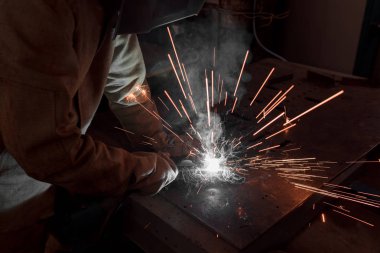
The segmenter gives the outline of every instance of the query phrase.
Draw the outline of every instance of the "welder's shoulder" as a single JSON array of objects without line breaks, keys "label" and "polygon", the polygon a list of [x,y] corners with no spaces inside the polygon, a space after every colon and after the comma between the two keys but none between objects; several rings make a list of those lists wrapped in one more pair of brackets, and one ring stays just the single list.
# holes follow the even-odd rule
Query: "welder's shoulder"
[{"label": "welder's shoulder", "polygon": [[72,8],[66,0],[0,0],[0,32],[1,36],[0,45],[0,78],[20,83],[27,83],[30,85],[37,85],[49,83],[56,82],[58,77],[64,77],[72,75],[76,70],[76,56],[72,49],[73,39],[73,32],[75,28],[75,21]]},{"label": "welder's shoulder", "polygon": [[76,7],[76,1],[72,0],[4,0],[0,0],[0,26],[7,26],[14,23],[13,28],[19,23],[23,23],[27,25],[32,25],[37,23],[42,26],[46,26],[50,25],[53,26],[58,24],[63,21],[68,21],[74,17],[73,12]]}]

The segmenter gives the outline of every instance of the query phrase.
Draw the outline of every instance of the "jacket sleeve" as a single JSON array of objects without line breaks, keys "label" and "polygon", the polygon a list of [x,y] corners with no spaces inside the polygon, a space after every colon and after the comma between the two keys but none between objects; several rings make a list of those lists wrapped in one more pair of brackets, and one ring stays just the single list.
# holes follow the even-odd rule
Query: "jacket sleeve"
[{"label": "jacket sleeve", "polygon": [[[6,149],[18,162],[27,173],[38,180],[62,186],[74,193],[95,195],[119,194],[125,191],[129,184],[136,184],[155,173],[159,155],[154,153],[130,153],[122,149],[114,148],[93,140],[90,136],[82,135],[78,126],[78,115],[75,107],[74,98],[80,78],[80,64],[73,48],[73,35],[75,28],[75,21],[71,12],[65,1],[9,1],[1,2],[0,19],[0,33],[3,37],[0,41],[0,66],[2,70],[0,74],[0,133]],[[12,10],[15,2],[22,2],[22,9]]]},{"label": "jacket sleeve", "polygon": [[114,54],[108,77],[105,93],[109,101],[110,107],[113,112],[117,117],[125,129],[134,133],[127,135],[136,149],[142,141],[152,142],[152,140],[143,136],[146,136],[154,139],[154,148],[159,149],[167,144],[167,136],[163,129],[162,123],[159,118],[152,115],[152,113],[157,113],[157,109],[153,100],[151,99],[150,90],[145,78],[146,74],[144,61],[136,34],[130,35],[120,35],[116,37],[115,42]]}]

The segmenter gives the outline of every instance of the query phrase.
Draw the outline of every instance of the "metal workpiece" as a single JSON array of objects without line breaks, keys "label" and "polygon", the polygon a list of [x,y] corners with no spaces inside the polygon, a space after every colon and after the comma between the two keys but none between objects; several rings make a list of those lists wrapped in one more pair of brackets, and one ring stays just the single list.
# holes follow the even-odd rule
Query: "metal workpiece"
[{"label": "metal workpiece", "polygon": [[[292,238],[301,230],[318,214],[317,209],[312,210],[311,206],[321,201],[323,197],[301,187],[295,187],[295,183],[304,184],[318,189],[328,182],[339,184],[356,170],[356,166],[349,163],[358,159],[380,141],[380,90],[367,87],[348,86],[343,83],[328,84],[312,79],[308,79],[307,70],[284,63],[270,60],[247,66],[246,71],[252,75],[252,80],[240,85],[246,89],[246,94],[238,104],[234,113],[228,112],[223,115],[226,133],[233,135],[244,133],[252,129],[256,132],[260,127],[256,123],[256,116],[280,89],[285,90],[291,85],[295,85],[294,89],[281,106],[276,107],[266,122],[285,110],[287,117],[291,118],[312,107],[340,90],[344,90],[344,94],[328,104],[295,121],[295,127],[272,138],[261,149],[278,144],[279,148],[260,152],[257,147],[240,153],[242,159],[260,155],[265,162],[253,162],[248,166],[241,163],[244,173],[239,174],[245,181],[232,183],[228,181],[189,181],[182,174],[196,166],[196,162],[187,161],[179,164],[180,173],[177,179],[153,198],[130,196],[130,204],[125,218],[143,230],[137,237],[127,222],[125,226],[128,236],[134,238],[146,252],[160,252],[155,249],[144,248],[145,235],[151,236],[174,252],[264,252],[277,249]],[[307,174],[316,176],[302,182],[299,177],[293,178],[269,165],[280,160],[312,158],[311,161],[302,160],[303,164],[311,167]],[[274,124],[263,130],[261,137],[250,136],[245,144],[245,148],[258,142],[282,128],[280,124]],[[249,105],[253,95],[272,67],[277,69],[253,105]]]}]

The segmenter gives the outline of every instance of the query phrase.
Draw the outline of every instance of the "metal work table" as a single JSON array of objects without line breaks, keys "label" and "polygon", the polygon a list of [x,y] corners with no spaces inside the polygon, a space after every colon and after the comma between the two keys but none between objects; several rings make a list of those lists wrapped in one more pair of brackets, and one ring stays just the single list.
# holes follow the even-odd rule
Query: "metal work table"
[{"label": "metal work table", "polygon": [[[191,188],[179,179],[154,197],[147,197],[132,195],[126,203],[124,231],[125,236],[135,242],[146,252],[266,252],[289,240],[307,224],[315,215],[310,210],[312,204],[319,200],[319,197],[313,196],[308,192],[294,187],[289,181],[278,176],[275,172],[266,170],[252,170],[245,183],[233,185],[225,183],[204,184],[201,189]],[[327,180],[313,182],[313,186],[320,186],[325,182],[335,178],[339,184],[344,178],[335,177],[347,168],[352,168],[345,162],[357,160],[380,141],[380,89],[342,84],[330,83],[308,77],[307,70],[284,63],[269,60],[246,66],[253,78],[249,83],[242,84],[247,90],[246,98],[240,104],[235,115],[230,115],[229,121],[237,120],[232,128],[239,131],[255,125],[255,116],[280,89],[285,89],[294,83],[296,87],[285,103],[288,115],[292,117],[307,109],[343,88],[344,95],[304,117],[294,129],[272,140],[273,145],[286,140],[285,147],[302,147],[299,151],[293,152],[291,157],[315,157],[319,160],[337,162],[323,173]],[[273,65],[278,69],[268,85],[261,93],[257,104],[252,107],[248,105],[250,100]],[[267,155],[277,155],[275,150]]]}]

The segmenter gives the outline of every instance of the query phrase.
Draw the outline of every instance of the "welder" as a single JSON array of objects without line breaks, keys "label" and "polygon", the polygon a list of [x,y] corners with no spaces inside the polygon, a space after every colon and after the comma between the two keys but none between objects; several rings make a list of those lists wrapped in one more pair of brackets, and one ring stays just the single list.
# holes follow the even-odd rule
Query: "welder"
[{"label": "welder", "polygon": [[[57,192],[63,190],[68,196],[95,197],[116,199],[132,191],[148,194],[155,194],[176,178],[177,168],[170,155],[183,155],[188,151],[184,146],[168,147],[171,136],[164,132],[161,122],[144,110],[140,103],[149,110],[156,111],[155,104],[150,102],[150,92],[145,76],[145,66],[136,33],[149,31],[153,28],[197,13],[204,1],[178,0],[174,1],[132,0],[97,1],[91,0],[1,0],[0,5],[0,200],[0,252],[56,252],[59,238],[48,236],[47,221],[56,215],[54,206],[60,206]],[[109,146],[85,134],[103,95],[107,97],[111,109],[125,128],[134,133],[133,143],[137,145],[143,135],[155,139],[154,152],[134,152]],[[125,97],[133,93],[135,101],[127,101]]]}]

